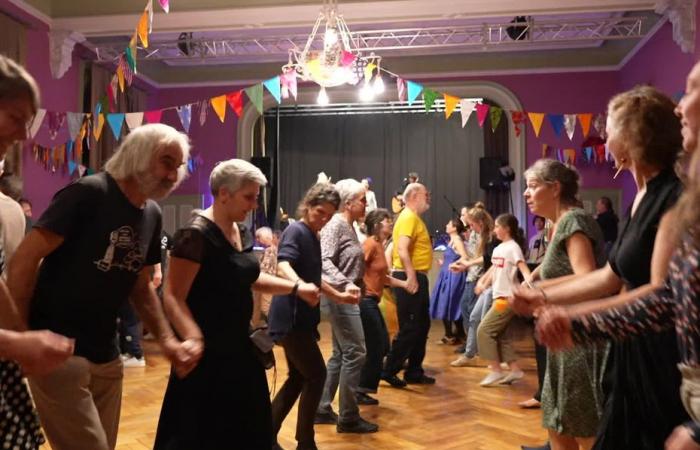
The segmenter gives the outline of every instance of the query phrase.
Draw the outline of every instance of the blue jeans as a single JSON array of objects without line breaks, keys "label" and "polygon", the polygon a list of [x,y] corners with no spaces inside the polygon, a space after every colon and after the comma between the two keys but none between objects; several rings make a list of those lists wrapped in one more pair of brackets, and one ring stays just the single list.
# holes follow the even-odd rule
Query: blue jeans
[{"label": "blue jeans", "polygon": [[338,304],[328,298],[322,298],[322,308],[328,312],[332,331],[333,352],[326,365],[327,374],[324,386],[322,398],[318,408],[318,413],[327,413],[331,411],[331,404],[335,396],[336,391],[339,391],[339,423],[351,423],[356,421],[360,418],[358,405],[355,397],[366,355],[365,342],[359,305]]},{"label": "blue jeans", "polygon": [[477,344],[477,332],[480,322],[489,310],[492,303],[492,288],[489,287],[482,292],[473,306],[471,313],[465,321],[465,325],[467,326],[467,337],[465,355],[470,358],[476,356],[478,351]]},{"label": "blue jeans", "polygon": [[469,318],[474,307],[476,299],[474,292],[476,282],[465,282],[464,290],[460,299],[460,307],[461,315],[463,322],[463,326],[466,334],[468,335],[468,326]]}]

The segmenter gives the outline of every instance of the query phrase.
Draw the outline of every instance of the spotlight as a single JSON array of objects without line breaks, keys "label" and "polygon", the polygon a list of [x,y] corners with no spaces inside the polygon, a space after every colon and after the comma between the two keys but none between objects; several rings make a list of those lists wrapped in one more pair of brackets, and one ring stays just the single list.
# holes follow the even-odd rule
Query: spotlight
[{"label": "spotlight", "polygon": [[360,101],[365,102],[369,102],[373,100],[374,98],[374,92],[372,88],[369,84],[370,83],[365,83],[361,89],[360,90],[359,95]]},{"label": "spotlight", "polygon": [[373,84],[373,92],[378,95],[382,94],[384,92],[385,88],[383,80],[381,76],[381,74],[377,74],[377,75]]},{"label": "spotlight", "polygon": [[325,106],[329,104],[329,98],[324,87],[321,87],[317,99],[317,104],[323,106]]}]

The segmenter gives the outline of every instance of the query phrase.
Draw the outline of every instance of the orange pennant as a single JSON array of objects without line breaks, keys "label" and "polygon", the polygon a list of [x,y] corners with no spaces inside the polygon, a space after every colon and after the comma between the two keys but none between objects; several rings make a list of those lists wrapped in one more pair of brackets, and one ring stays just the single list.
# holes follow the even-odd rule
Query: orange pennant
[{"label": "orange pennant", "polygon": [[539,137],[539,135],[545,114],[543,113],[528,113],[528,115],[533,126],[533,127],[536,137]]},{"label": "orange pennant", "polygon": [[148,34],[149,16],[148,11],[144,11],[139,21],[137,28],[137,32],[140,39],[145,49],[148,47]]},{"label": "orange pennant", "polygon": [[97,122],[94,127],[93,130],[94,136],[96,141],[99,141],[102,133],[103,128],[105,121],[104,114],[99,113],[101,114],[97,114]]},{"label": "orange pennant", "polygon": [[117,76],[120,90],[123,94],[124,90],[125,81],[124,74],[121,63],[117,67]]},{"label": "orange pennant", "polygon": [[223,123],[225,119],[226,109],[226,95],[222,95],[220,96],[214,97],[210,99],[211,104],[217,115],[222,123]]},{"label": "orange pennant", "polygon": [[593,114],[589,113],[585,113],[587,114],[578,114],[578,118],[582,128],[584,139],[588,136],[590,129]]},{"label": "orange pennant", "polygon": [[445,107],[445,115],[446,119],[448,119],[454,111],[456,107],[460,100],[458,97],[456,97],[446,94],[442,94],[444,95]]}]

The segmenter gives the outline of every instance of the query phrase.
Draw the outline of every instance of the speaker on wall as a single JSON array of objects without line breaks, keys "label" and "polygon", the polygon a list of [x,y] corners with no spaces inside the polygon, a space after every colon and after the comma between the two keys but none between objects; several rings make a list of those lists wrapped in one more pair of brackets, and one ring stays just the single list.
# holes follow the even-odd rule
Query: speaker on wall
[{"label": "speaker on wall", "polygon": [[250,160],[251,163],[261,170],[261,171],[268,180],[268,186],[272,186],[273,181],[272,164],[272,158],[268,156],[253,156]]},{"label": "speaker on wall", "polygon": [[500,189],[503,183],[500,171],[500,168],[504,165],[502,160],[497,157],[482,157],[479,161],[479,181],[481,189],[487,190],[496,189]]}]

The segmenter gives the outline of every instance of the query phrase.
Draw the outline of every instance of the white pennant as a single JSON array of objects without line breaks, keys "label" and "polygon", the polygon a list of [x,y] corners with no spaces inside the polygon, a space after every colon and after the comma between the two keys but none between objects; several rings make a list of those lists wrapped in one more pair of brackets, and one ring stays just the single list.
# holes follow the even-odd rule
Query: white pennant
[{"label": "white pennant", "polygon": [[36,116],[35,116],[30,129],[30,134],[31,138],[35,138],[36,135],[43,122],[45,116],[47,111],[44,109],[39,109],[37,112]]},{"label": "white pennant", "polygon": [[465,127],[471,115],[475,108],[476,103],[472,101],[464,99],[460,99],[460,104],[462,123],[462,127]]},{"label": "white pennant", "polygon": [[148,12],[148,22],[149,26],[148,29],[148,33],[151,34],[152,33],[153,13],[154,15],[152,0],[148,0],[145,10]]},{"label": "white pennant", "polygon": [[81,127],[83,123],[85,114],[81,113],[67,112],[67,120],[69,132],[69,136],[71,140],[75,140],[76,137],[80,131]]},{"label": "white pennant", "polygon": [[576,114],[564,114],[564,124],[566,131],[568,137],[571,141],[575,132],[577,118]]},{"label": "white pennant", "polygon": [[78,167],[79,176],[81,177],[85,174],[87,167],[81,164]]},{"label": "white pennant", "polygon": [[143,122],[144,112],[133,112],[131,113],[126,113],[125,120],[130,131],[142,125]]}]

